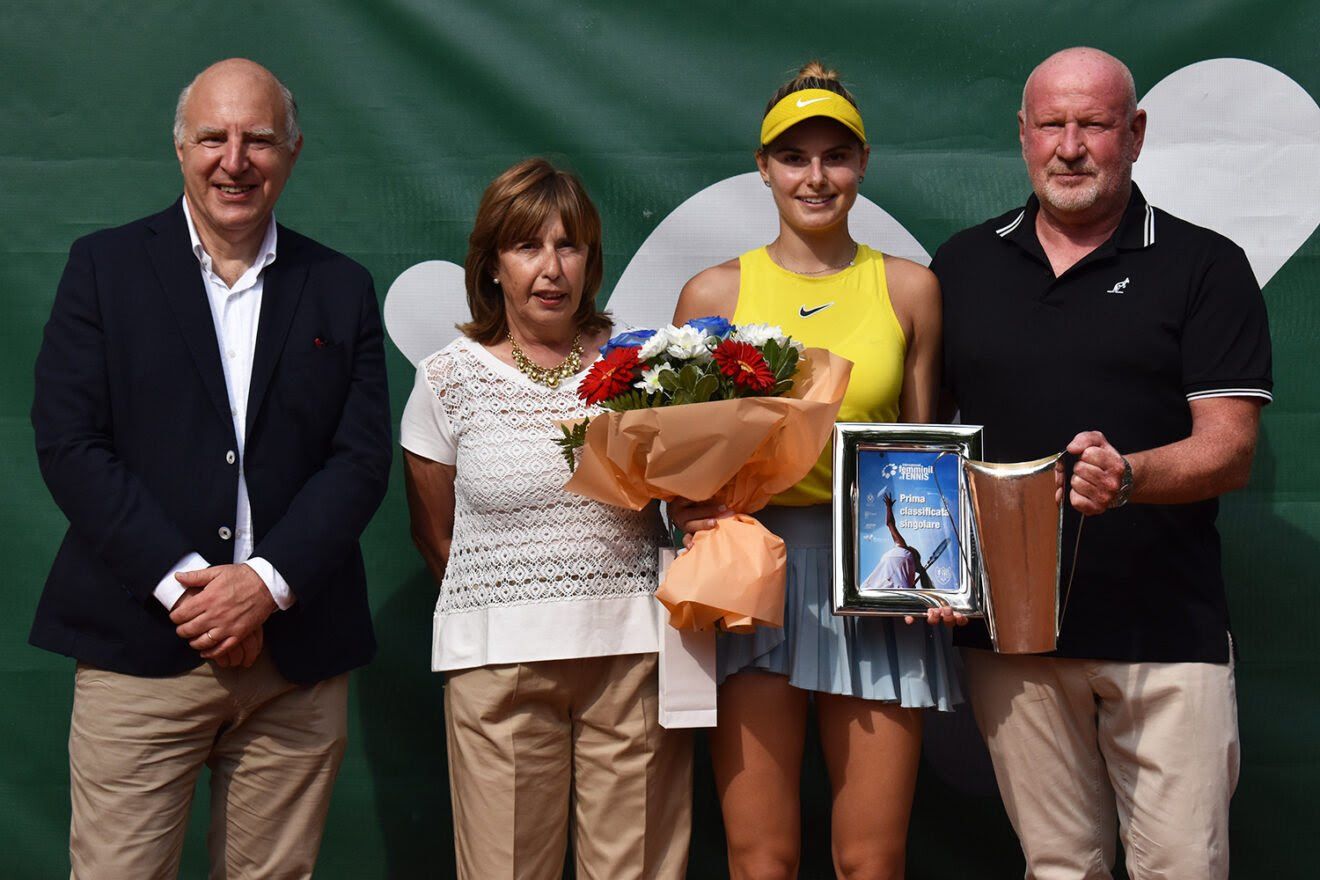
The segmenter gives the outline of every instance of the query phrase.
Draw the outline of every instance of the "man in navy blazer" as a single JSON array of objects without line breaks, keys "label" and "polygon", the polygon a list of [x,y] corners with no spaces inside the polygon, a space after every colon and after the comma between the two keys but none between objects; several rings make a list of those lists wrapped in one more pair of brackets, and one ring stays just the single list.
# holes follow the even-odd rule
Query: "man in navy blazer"
[{"label": "man in navy blazer", "polygon": [[176,875],[193,787],[202,764],[212,767],[211,876],[310,877],[346,736],[347,671],[367,663],[375,652],[359,537],[384,495],[392,452],[382,335],[374,287],[364,267],[274,222],[272,210],[303,146],[292,95],[272,74],[253,62],[231,58],[204,70],[180,95],[174,133],[185,196],[161,214],[81,238],[73,244],[38,357],[32,415],[42,476],[70,523],[39,602],[31,643],[78,659],[69,745],[72,801],[71,856],[74,877],[167,877]]}]

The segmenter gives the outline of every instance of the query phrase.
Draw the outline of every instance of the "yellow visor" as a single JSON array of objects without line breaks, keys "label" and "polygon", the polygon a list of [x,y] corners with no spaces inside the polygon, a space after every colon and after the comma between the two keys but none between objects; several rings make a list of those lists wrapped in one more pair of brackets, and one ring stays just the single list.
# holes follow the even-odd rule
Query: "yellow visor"
[{"label": "yellow visor", "polygon": [[763,120],[759,144],[765,147],[794,125],[812,117],[825,117],[838,121],[866,144],[866,137],[862,119],[857,109],[846,99],[837,93],[822,89],[804,89],[789,94],[772,107]]}]

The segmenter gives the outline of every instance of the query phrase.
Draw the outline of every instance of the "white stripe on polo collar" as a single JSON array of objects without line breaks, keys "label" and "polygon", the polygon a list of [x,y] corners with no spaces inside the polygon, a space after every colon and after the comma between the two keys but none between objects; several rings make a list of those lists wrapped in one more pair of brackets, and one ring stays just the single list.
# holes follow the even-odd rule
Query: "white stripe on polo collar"
[{"label": "white stripe on polo collar", "polygon": [[[1155,218],[1153,206],[1146,204],[1145,209],[1145,218],[1143,226],[1143,248],[1153,245],[1155,241]],[[1006,237],[1014,232],[1025,217],[1025,208],[1008,224],[996,230],[996,234],[1001,237]]]},{"label": "white stripe on polo collar", "polygon": [[996,234],[1002,237],[1006,237],[1014,231],[1021,223],[1025,215],[1025,209],[1019,213],[1015,219],[1005,226],[996,230]]}]

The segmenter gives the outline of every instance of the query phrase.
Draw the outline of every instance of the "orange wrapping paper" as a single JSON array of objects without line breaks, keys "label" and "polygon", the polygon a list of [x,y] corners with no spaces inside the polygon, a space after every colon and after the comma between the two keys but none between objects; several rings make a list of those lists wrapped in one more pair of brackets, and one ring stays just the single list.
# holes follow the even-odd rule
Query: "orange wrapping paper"
[{"label": "orange wrapping paper", "polygon": [[[793,388],[786,398],[749,398],[603,414],[591,419],[577,468],[565,487],[570,492],[617,506],[639,510],[653,499],[716,500],[741,514],[754,512],[804,477],[828,442],[853,364],[823,349],[804,350]],[[751,517],[738,515],[696,535],[691,550],[676,559],[655,595],[670,612],[670,624],[681,629],[702,629],[716,623],[733,632],[749,632],[757,626],[783,626],[786,552],[782,541]]]}]

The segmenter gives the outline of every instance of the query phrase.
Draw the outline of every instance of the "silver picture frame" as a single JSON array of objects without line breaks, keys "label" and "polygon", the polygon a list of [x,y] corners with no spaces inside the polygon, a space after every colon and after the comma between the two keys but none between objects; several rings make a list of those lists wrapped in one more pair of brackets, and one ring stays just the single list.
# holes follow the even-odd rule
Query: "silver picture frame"
[{"label": "silver picture frame", "polygon": [[833,610],[836,615],[883,616],[924,616],[928,609],[947,606],[972,618],[984,617],[982,570],[963,462],[982,458],[983,427],[972,425],[837,422],[833,438]]}]

